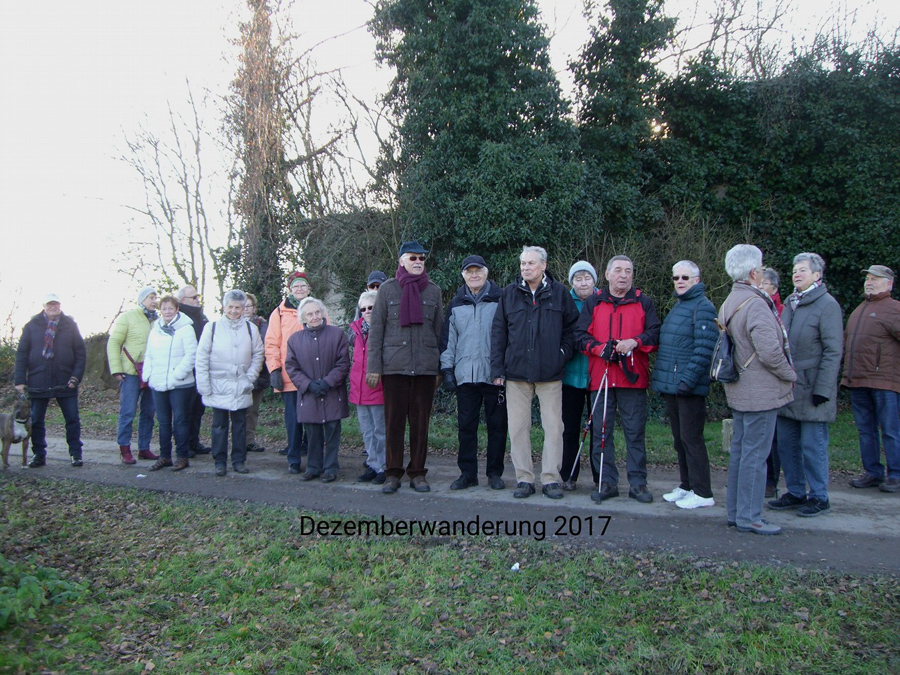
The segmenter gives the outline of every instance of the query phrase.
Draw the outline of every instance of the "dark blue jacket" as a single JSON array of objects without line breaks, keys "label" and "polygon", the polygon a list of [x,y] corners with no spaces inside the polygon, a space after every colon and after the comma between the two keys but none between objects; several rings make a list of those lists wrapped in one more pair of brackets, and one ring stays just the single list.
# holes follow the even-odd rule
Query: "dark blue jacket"
[{"label": "dark blue jacket", "polygon": [[68,380],[74,376],[79,382],[83,379],[86,363],[86,353],[83,339],[74,320],[65,314],[61,313],[54,341],[54,358],[47,360],[43,355],[45,335],[48,321],[42,312],[32,318],[24,328],[18,345],[15,368],[15,384],[25,384],[30,398],[51,398],[77,395],[78,389],[67,387]]},{"label": "dark blue jacket", "polygon": [[676,296],[677,302],[665,319],[661,328],[658,352],[651,379],[651,389],[664,394],[677,394],[681,383],[690,390],[681,392],[705,397],[709,390],[709,369],[712,355],[718,336],[715,307],[705,296],[705,285],[699,282],[681,296]]}]

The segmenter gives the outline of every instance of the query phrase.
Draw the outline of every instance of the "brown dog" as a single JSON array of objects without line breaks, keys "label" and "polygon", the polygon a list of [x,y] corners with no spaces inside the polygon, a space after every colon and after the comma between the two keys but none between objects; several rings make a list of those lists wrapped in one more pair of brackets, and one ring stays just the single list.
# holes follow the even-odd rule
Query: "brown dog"
[{"label": "brown dog", "polygon": [[2,442],[2,458],[3,470],[9,467],[8,458],[11,445],[17,443],[22,443],[22,465],[27,467],[27,456],[31,432],[30,405],[26,399],[22,398],[16,400],[12,414],[0,414],[0,442]]}]

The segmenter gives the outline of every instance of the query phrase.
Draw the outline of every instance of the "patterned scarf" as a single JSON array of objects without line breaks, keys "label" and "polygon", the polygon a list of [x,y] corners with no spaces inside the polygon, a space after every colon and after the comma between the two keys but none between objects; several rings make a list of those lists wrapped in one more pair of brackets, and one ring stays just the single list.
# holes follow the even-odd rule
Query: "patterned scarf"
[{"label": "patterned scarf", "polygon": [[174,336],[176,329],[172,326],[178,319],[179,314],[177,312],[173,320],[168,324],[164,324],[161,320],[159,325],[162,332],[172,337]]},{"label": "patterned scarf", "polygon": [[149,320],[147,321],[151,323],[155,321],[159,318],[157,311],[153,310],[154,311],[149,310],[145,307],[142,307],[145,317]]},{"label": "patterned scarf", "polygon": [[360,331],[363,337],[366,339],[370,330],[370,324],[363,318],[360,325]]},{"label": "patterned scarf", "polygon": [[53,352],[55,336],[58,328],[59,320],[50,320],[44,312],[44,318],[47,319],[47,326],[44,338],[44,346],[42,354],[45,359],[50,360],[54,358],[54,350]]},{"label": "patterned scarf", "polygon": [[424,324],[424,317],[422,309],[421,291],[427,288],[429,281],[427,272],[417,275],[410,274],[402,265],[397,267],[396,278],[402,289],[399,321],[401,327],[408,327],[414,324],[420,325]]},{"label": "patterned scarf", "polygon": [[293,295],[286,295],[285,298],[285,303],[286,307],[297,310],[301,301],[296,299]]},{"label": "patterned scarf", "polygon": [[797,307],[801,299],[808,293],[822,285],[822,280],[818,280],[810,285],[806,290],[801,292],[796,290],[787,298],[786,302],[790,304],[792,310],[796,310]]},{"label": "patterned scarf", "polygon": [[781,319],[776,306],[773,300],[766,292],[759,289],[754,286],[750,285],[766,302],[767,306],[770,308],[782,334],[782,348],[788,363],[793,366],[793,363],[787,331]]}]

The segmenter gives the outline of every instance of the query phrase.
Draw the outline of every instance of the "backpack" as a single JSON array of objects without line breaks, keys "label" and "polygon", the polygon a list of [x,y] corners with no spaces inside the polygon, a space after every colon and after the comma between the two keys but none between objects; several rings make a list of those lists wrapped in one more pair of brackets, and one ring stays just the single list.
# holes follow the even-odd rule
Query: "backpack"
[{"label": "backpack", "polygon": [[742,373],[757,355],[756,350],[742,366],[738,366],[735,362],[735,356],[733,343],[728,333],[728,327],[734,317],[752,298],[748,298],[738,306],[730,318],[726,320],[724,326],[717,318],[716,322],[719,328],[719,335],[713,352],[709,375],[711,382],[732,383],[737,381]]}]

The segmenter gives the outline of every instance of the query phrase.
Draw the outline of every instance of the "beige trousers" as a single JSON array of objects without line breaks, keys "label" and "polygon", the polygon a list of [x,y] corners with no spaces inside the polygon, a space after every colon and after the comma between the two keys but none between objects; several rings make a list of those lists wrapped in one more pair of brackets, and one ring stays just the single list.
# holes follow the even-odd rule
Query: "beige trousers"
[{"label": "beige trousers", "polygon": [[506,393],[509,429],[511,445],[511,458],[515,469],[517,482],[535,483],[535,477],[532,459],[532,446],[530,437],[532,400],[536,394],[540,402],[541,422],[544,433],[544,440],[541,467],[541,484],[562,483],[560,472],[563,448],[562,395],[562,381],[533,383],[506,380]]}]

